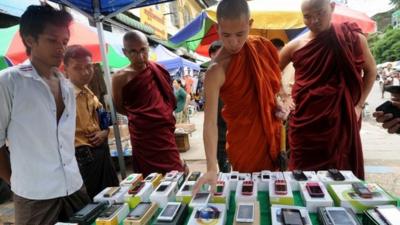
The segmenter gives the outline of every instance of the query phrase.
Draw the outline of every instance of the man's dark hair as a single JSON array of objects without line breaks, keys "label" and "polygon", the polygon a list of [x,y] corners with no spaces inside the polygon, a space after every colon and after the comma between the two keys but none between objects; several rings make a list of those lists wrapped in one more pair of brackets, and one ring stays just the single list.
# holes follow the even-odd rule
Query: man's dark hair
[{"label": "man's dark hair", "polygon": [[248,4],[246,0],[223,0],[218,4],[217,9],[217,20],[224,19],[236,19],[243,15],[247,18],[250,18],[250,12]]},{"label": "man's dark hair", "polygon": [[68,46],[65,53],[63,61],[64,65],[68,65],[70,59],[75,59],[79,58],[92,57],[92,55],[87,49],[80,45],[70,45],[72,46]]},{"label": "man's dark hair", "polygon": [[44,6],[40,5],[30,5],[22,15],[20,19],[20,27],[19,32],[25,46],[27,54],[30,55],[31,51],[30,46],[29,48],[24,39],[28,36],[32,36],[36,41],[39,35],[43,32],[47,24],[51,24],[57,26],[61,26],[68,27],[73,19],[71,15],[67,12],[62,10],[57,10],[47,5]]},{"label": "man's dark hair", "polygon": [[210,46],[208,50],[208,53],[211,58],[211,55],[217,52],[222,46],[222,42],[220,41],[214,41]]},{"label": "man's dark hair", "polygon": [[284,47],[285,43],[280,39],[277,38],[273,39],[271,41],[274,46],[279,50]]}]

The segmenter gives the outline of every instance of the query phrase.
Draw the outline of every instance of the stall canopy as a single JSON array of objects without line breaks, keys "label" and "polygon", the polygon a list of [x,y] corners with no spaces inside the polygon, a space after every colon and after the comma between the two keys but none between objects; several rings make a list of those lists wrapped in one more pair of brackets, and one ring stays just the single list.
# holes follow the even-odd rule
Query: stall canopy
[{"label": "stall canopy", "polygon": [[162,65],[169,71],[175,71],[182,68],[187,67],[193,70],[199,71],[201,67],[197,64],[193,62],[183,58],[178,55],[177,55],[161,45],[158,45],[154,50],[154,51],[157,56],[157,62]]}]

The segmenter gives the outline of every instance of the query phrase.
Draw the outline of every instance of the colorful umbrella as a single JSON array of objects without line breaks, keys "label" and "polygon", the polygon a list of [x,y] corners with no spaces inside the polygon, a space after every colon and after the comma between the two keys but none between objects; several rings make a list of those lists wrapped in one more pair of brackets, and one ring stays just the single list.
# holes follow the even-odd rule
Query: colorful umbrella
[{"label": "colorful umbrella", "polygon": [[[2,37],[0,40],[0,56],[7,57],[14,65],[22,63],[28,58],[26,54],[24,45],[19,34],[19,24],[5,29],[0,29],[0,36]],[[89,29],[89,27],[79,23],[73,22],[70,27],[71,37],[68,45],[78,44],[83,46],[91,52],[93,56],[93,61],[97,62],[101,61],[101,56],[97,34]]]},{"label": "colorful umbrella", "polygon": [[[270,39],[278,38],[286,42],[299,35],[305,28],[301,11],[301,0],[254,0],[248,2],[251,12],[251,16],[254,20],[250,34],[260,35]],[[217,33],[216,18],[216,6],[212,6],[204,11],[190,23],[174,36],[170,38],[170,42],[178,46],[182,46],[194,51],[204,56],[208,56],[208,49],[210,44],[219,38]],[[343,5],[337,4],[333,17],[333,23],[349,21],[355,22],[362,28],[364,32],[369,33],[376,31],[376,23],[363,13],[352,10]]]}]

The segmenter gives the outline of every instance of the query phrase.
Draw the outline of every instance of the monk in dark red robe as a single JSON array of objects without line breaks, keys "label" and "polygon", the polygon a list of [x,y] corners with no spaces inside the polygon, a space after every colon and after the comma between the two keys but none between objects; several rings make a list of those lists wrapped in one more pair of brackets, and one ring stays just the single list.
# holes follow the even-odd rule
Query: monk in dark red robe
[{"label": "monk in dark red robe", "polygon": [[302,8],[306,24],[311,32],[307,35],[289,44],[281,51],[281,69],[291,60],[295,69],[295,81],[292,91],[293,100],[296,106],[289,121],[289,142],[291,153],[289,163],[289,169],[320,170],[335,168],[343,170],[352,170],[354,174],[360,178],[364,178],[364,169],[362,148],[360,136],[361,119],[360,115],[362,107],[375,79],[375,74],[373,70],[375,63],[367,46],[365,38],[356,24],[344,24],[330,25],[330,14],[335,5],[323,0],[309,0],[303,2]]},{"label": "monk in dark red robe", "polygon": [[129,130],[131,138],[133,161],[133,170],[146,176],[150,173],[155,172],[164,173],[174,170],[183,171],[183,167],[179,155],[175,141],[174,131],[175,129],[175,119],[173,115],[173,111],[176,105],[175,97],[172,90],[172,86],[169,73],[158,64],[148,61],[148,45],[147,40],[144,35],[138,32],[129,32],[124,37],[124,53],[131,61],[131,65],[127,68],[119,72],[113,79],[113,96],[118,111],[126,115],[129,121]]}]

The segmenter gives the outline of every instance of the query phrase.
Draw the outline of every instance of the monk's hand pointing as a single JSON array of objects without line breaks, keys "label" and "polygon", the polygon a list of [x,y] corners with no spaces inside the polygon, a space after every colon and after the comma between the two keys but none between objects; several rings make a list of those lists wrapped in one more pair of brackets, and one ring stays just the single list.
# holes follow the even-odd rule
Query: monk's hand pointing
[{"label": "monk's hand pointing", "polygon": [[216,189],[217,177],[217,172],[215,171],[209,171],[199,178],[194,187],[192,192],[193,196],[200,191],[203,186],[206,185],[210,185],[210,193],[213,195]]}]

